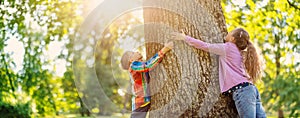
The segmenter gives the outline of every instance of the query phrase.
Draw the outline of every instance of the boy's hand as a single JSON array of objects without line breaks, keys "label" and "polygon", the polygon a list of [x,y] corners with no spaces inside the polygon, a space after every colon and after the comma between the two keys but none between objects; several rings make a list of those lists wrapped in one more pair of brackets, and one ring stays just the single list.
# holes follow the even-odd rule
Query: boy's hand
[{"label": "boy's hand", "polygon": [[165,45],[163,49],[161,50],[163,54],[165,54],[172,49],[173,49],[174,45],[172,41],[171,42],[165,43]]},{"label": "boy's hand", "polygon": [[185,40],[186,36],[182,30],[182,33],[176,32],[174,32],[170,35],[173,35],[170,37],[174,40]]},{"label": "boy's hand", "polygon": [[173,49],[174,45],[172,41],[171,42],[165,43],[164,47],[171,49]]}]

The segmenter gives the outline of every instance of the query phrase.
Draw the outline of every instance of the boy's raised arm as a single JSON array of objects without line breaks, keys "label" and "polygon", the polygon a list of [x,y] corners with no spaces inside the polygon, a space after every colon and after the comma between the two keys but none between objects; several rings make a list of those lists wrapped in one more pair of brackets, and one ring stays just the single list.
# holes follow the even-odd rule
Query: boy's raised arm
[{"label": "boy's raised arm", "polygon": [[164,55],[169,51],[172,49],[173,45],[173,43],[169,43],[167,44],[166,44],[164,48],[163,48],[157,53],[155,55],[145,62],[139,61],[133,61],[130,67],[131,70],[141,72],[147,72],[151,70],[157,66],[162,60]]}]

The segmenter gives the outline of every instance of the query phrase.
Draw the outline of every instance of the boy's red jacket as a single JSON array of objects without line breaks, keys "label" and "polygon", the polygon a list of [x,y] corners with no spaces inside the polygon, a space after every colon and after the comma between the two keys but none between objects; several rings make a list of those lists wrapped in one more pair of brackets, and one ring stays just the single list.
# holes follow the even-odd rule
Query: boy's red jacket
[{"label": "boy's red jacket", "polygon": [[132,101],[132,110],[134,110],[140,107],[142,107],[150,103],[150,91],[149,84],[150,80],[149,71],[150,71],[155,67],[162,61],[164,55],[160,50],[159,53],[157,53],[151,58],[149,60],[145,62],[137,61],[133,61],[130,66],[129,73],[130,71],[130,77],[132,85],[133,94]]}]

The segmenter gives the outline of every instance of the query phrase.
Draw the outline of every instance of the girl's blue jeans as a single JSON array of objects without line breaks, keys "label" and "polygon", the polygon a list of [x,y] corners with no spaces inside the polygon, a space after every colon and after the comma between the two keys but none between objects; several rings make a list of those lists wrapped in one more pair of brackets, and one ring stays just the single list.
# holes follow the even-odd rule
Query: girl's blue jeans
[{"label": "girl's blue jeans", "polygon": [[232,96],[236,106],[238,113],[241,118],[266,118],[266,114],[262,105],[260,95],[255,85],[250,85],[245,87],[235,90],[237,91],[234,91]]}]

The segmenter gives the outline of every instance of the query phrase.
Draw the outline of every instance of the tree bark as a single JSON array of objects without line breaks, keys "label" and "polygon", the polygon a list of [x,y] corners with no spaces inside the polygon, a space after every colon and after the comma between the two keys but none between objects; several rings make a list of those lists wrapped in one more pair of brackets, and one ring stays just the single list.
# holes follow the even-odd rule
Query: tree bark
[{"label": "tree bark", "polygon": [[[275,57],[276,71],[276,78],[280,75],[280,71],[281,65],[280,61],[281,55],[280,50],[282,50],[280,47],[280,35],[276,35],[274,36],[275,38],[275,42],[274,47],[278,48],[277,49],[275,53]],[[281,107],[281,105],[278,110],[278,118],[284,118],[284,113]],[[275,92],[277,93],[277,96],[279,96],[279,91]]]},{"label": "tree bark", "polygon": [[[238,116],[234,103],[231,98],[221,95],[218,77],[218,58],[217,56],[189,46],[183,42],[179,41],[175,41],[174,49],[166,55],[162,63],[150,73],[151,77],[150,88],[151,86],[151,104],[150,117],[217,117],[238,117]],[[145,34],[147,58],[151,57],[163,47],[163,43],[167,41],[171,32],[175,31],[180,32],[182,29],[186,34],[206,42],[215,43],[221,43],[226,35],[227,33],[224,16],[222,10],[221,5],[219,0],[162,0],[144,0],[144,12]]]}]

